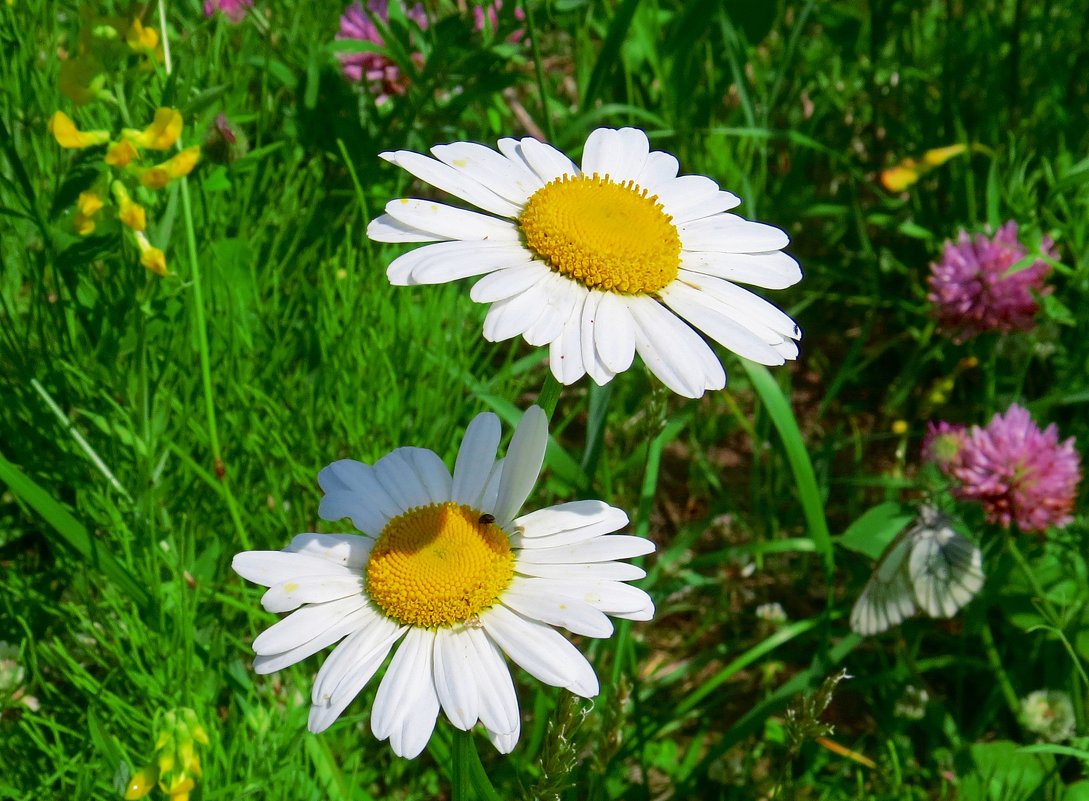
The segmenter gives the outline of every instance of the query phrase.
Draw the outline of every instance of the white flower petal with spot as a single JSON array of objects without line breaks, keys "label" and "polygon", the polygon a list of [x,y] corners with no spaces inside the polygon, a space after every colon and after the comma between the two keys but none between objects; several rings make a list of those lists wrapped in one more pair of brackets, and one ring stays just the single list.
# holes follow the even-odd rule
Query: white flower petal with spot
[{"label": "white flower petal with spot", "polygon": [[[368,534],[299,534],[284,551],[252,551],[238,554],[231,565],[242,577],[268,588],[261,600],[268,611],[289,613],[254,639],[254,670],[262,675],[280,670],[334,645],[314,680],[308,728],[317,734],[332,725],[389,659],[371,711],[371,731],[402,757],[413,758],[425,748],[441,711],[459,729],[471,731],[479,722],[498,751],[508,754],[518,743],[522,721],[508,659],[541,681],[589,698],[598,692],[598,679],[586,658],[554,626],[587,637],[610,637],[613,617],[649,621],[655,608],[647,593],[625,583],[645,576],[643,569],[619,560],[651,553],[655,545],[642,537],[612,534],[627,525],[627,514],[598,500],[574,501],[520,515],[542,468],[548,438],[547,417],[535,406],[522,416],[504,458],[496,458],[503,431],[495,414],[481,414],[467,427],[452,473],[431,449],[398,447],[372,465],[342,459],[321,471],[318,480],[326,495],[320,508],[326,516],[349,517]],[[446,504],[463,505],[461,520],[509,545],[513,574],[477,612],[446,625],[426,626],[398,622],[368,591],[368,568],[390,520]],[[488,182],[487,167],[475,162],[462,167],[474,180]],[[584,303],[580,294],[566,316],[581,325]],[[529,146],[535,160],[555,162],[554,154]],[[458,170],[458,153],[445,153]],[[420,520],[446,519],[435,513]],[[426,608],[433,596],[419,598]],[[598,307],[612,302],[606,295]]]},{"label": "white flower petal with spot", "polygon": [[[367,230],[371,240],[390,243],[430,243],[394,258],[387,273],[395,285],[431,284],[480,277],[470,294],[473,301],[490,305],[483,332],[486,339],[497,342],[520,336],[531,346],[549,347],[549,366],[556,379],[567,386],[586,376],[601,386],[631,367],[636,353],[659,380],[678,394],[694,398],[725,386],[725,371],[703,335],[741,356],[768,365],[796,359],[801,332],[791,319],[764,301],[729,299],[712,281],[782,290],[802,280],[797,262],[781,251],[790,241],[781,229],[731,213],[742,201],[706,175],[680,175],[676,157],[651,149],[645,132],[634,128],[601,129],[587,136],[580,165],[550,145],[531,138],[498,140],[498,149],[462,141],[431,148],[436,158],[403,150],[381,156],[441,191],[481,209],[477,212],[430,200],[407,198],[392,201]],[[680,244],[674,278],[666,265],[660,278],[638,278],[644,265],[636,258],[600,257],[591,244],[576,252],[566,273],[525,234],[521,217],[540,191],[564,181],[578,181],[593,175],[612,185],[606,192],[629,191],[660,211],[662,225],[672,227]],[[626,226],[611,194],[601,218],[622,218],[612,235],[627,246],[638,240],[639,225]],[[568,229],[546,241],[581,242],[579,222],[588,216],[567,215]],[[616,284],[596,278],[604,270]],[[714,298],[695,299],[688,290]]]}]

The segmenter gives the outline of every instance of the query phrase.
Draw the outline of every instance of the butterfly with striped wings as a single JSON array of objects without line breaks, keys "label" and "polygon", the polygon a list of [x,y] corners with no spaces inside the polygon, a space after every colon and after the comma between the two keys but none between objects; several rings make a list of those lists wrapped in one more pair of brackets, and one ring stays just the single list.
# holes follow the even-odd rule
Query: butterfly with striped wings
[{"label": "butterfly with striped wings", "polygon": [[950,618],[976,595],[984,583],[981,552],[977,546],[952,528],[950,519],[935,508],[923,505],[920,509],[916,522],[896,537],[885,550],[850,614],[850,625],[853,631],[864,636],[879,634],[920,610],[934,618]]}]

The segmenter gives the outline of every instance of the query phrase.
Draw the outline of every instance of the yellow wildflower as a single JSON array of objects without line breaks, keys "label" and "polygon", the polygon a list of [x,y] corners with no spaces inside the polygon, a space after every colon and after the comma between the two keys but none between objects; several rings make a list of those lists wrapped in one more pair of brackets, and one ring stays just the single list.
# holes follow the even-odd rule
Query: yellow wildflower
[{"label": "yellow wildflower", "polygon": [[137,801],[147,795],[151,791],[158,779],[158,771],[152,766],[145,766],[134,773],[128,782],[124,796],[125,801]]},{"label": "yellow wildflower", "polygon": [[69,117],[61,111],[57,111],[51,118],[48,125],[51,132],[60,146],[69,149],[81,149],[105,143],[109,140],[109,131],[100,130],[81,132]]},{"label": "yellow wildflower", "polygon": [[95,230],[96,224],[94,217],[104,204],[100,196],[94,191],[80,193],[77,203],[77,211],[73,219],[73,227],[80,236],[87,236]]},{"label": "yellow wildflower", "polygon": [[128,166],[131,162],[140,156],[135,146],[130,142],[126,140],[110,144],[105,157],[105,164],[116,167],[123,167]]},{"label": "yellow wildflower", "polygon": [[172,180],[186,176],[194,169],[200,159],[200,146],[193,146],[183,150],[169,160],[143,170],[140,175],[140,182],[149,189],[160,189],[164,187]]},{"label": "yellow wildflower", "polygon": [[126,34],[126,41],[129,47],[134,51],[144,51],[154,54],[159,40],[157,32],[152,28],[145,27],[138,18],[133,18],[130,26]]},{"label": "yellow wildflower", "polygon": [[881,171],[880,178],[882,185],[891,192],[902,192],[919,180],[920,174],[915,161],[911,159],[906,159],[899,164]]},{"label": "yellow wildflower", "polygon": [[923,161],[930,166],[940,166],[950,159],[967,151],[969,146],[962,144],[957,144],[941,148],[933,149],[926,152],[923,156]]},{"label": "yellow wildflower", "polygon": [[891,428],[892,432],[897,435],[902,435],[908,432],[909,427],[907,421],[900,419],[893,421]]},{"label": "yellow wildflower", "polygon": [[[151,245],[143,231],[137,231],[135,235],[140,252],[140,259],[143,266],[160,276],[166,276],[168,273],[165,255],[162,250]],[[173,769],[174,763],[173,754],[160,756],[159,764],[161,772],[167,772]]]},{"label": "yellow wildflower", "polygon": [[154,120],[144,131],[138,131],[134,129],[125,129],[122,134],[124,139],[141,148],[157,150],[167,150],[175,144],[181,135],[183,124],[182,116],[178,111],[170,108],[159,108],[156,112]]},{"label": "yellow wildflower", "polygon": [[146,231],[147,224],[146,211],[141,205],[133,201],[124,185],[119,181],[114,181],[112,189],[118,205],[118,219],[125,225],[135,231]]}]

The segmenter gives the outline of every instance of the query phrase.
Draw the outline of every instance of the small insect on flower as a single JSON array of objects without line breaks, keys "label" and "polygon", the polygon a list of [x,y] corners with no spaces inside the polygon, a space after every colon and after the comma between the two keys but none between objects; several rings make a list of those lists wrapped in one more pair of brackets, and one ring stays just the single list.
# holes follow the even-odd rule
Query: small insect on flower
[{"label": "small insect on flower", "polygon": [[495,523],[495,516],[491,514],[486,513],[481,515],[478,522],[482,525],[489,525]]},{"label": "small insect on flower", "polygon": [[948,518],[933,507],[923,505],[916,522],[896,537],[886,549],[851,612],[850,625],[853,631],[864,636],[878,634],[899,623],[920,609],[931,617],[950,618],[980,591],[984,581],[981,552],[976,545],[953,529]]}]

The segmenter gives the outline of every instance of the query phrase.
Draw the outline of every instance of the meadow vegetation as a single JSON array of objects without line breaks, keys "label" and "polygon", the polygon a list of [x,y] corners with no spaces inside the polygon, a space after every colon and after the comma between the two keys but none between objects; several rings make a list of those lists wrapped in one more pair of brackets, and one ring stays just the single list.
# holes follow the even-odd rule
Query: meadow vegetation
[{"label": "meadow vegetation", "polygon": [[[429,799],[1089,799],[1089,572],[1084,499],[1035,530],[1023,516],[1001,521],[965,471],[922,449],[929,425],[946,420],[967,437],[1016,403],[1083,454],[1089,436],[1089,45],[1084,30],[1089,2],[950,1],[512,0],[474,16],[473,1],[426,0],[421,12],[391,3],[382,45],[337,38],[342,5],[256,0],[234,20],[193,0],[145,5],[10,0],[0,7],[0,635],[0,799],[118,798],[166,753],[200,762],[192,788],[147,785],[154,798]],[[385,267],[407,248],[368,240],[366,229],[393,197],[448,197],[377,157],[382,151],[537,135],[575,158],[595,127],[643,128],[652,144],[743,199],[737,213],[785,229],[805,277],[790,289],[761,292],[802,326],[799,360],[767,369],[717,347],[729,384],[694,401],[670,392],[638,362],[603,387],[586,378],[562,389],[551,418],[552,443],[529,508],[593,497],[628,511],[631,532],[655,541],[640,583],[657,606],[653,622],[618,621],[611,639],[574,638],[599,675],[602,692],[591,702],[513,671],[524,722],[517,748],[504,757],[477,734],[485,780],[460,774],[462,741],[443,717],[422,756],[405,761],[369,733],[373,682],[326,733],[306,732],[310,692],[320,656],[269,676],[254,674],[251,641],[276,620],[229,566],[238,551],[282,548],[298,533],[348,530],[319,518],[318,470],[341,458],[372,462],[400,445],[431,447],[451,466],[465,427],[479,411],[496,412],[508,434],[550,380],[547,354],[518,338],[494,344],[480,336],[488,307],[470,301],[468,281],[423,287],[390,286]],[[983,590],[948,620],[919,615],[872,637],[852,632],[847,618],[884,548],[926,502],[942,509],[982,552]],[[1009,271],[1042,268],[1030,325],[968,334],[947,330],[929,298],[931,267],[962,231],[990,236],[1010,220],[1025,251]],[[180,145],[201,145],[199,164],[181,163],[177,143],[149,158],[161,175],[105,165],[106,146],[60,147],[55,111],[84,131],[145,131],[163,107],[181,114]],[[147,209],[143,231],[124,221],[117,180]],[[344,64],[376,55],[394,72],[353,81]]]}]

